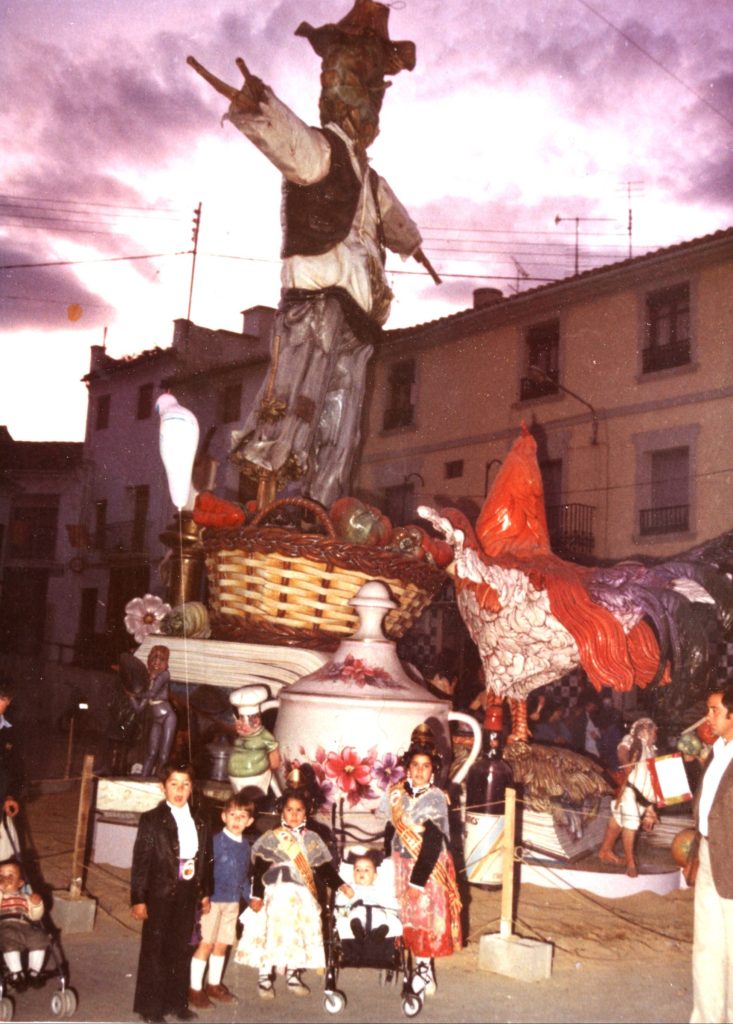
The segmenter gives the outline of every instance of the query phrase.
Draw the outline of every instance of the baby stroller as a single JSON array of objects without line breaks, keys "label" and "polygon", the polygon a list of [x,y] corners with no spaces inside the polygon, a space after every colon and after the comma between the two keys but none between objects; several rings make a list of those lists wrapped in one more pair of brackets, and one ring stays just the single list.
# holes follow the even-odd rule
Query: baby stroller
[{"label": "baby stroller", "polygon": [[[339,1014],[346,1007],[346,995],[336,987],[340,973],[345,967],[377,970],[380,986],[401,984],[402,1012],[409,1017],[417,1016],[422,1007],[423,999],[412,991],[412,967],[411,958],[403,943],[401,922],[397,913],[398,906],[395,896],[393,865],[388,858],[379,866],[373,894],[366,906],[362,901],[352,902],[339,893],[330,897],[324,931],[326,962],[324,994],[324,1009],[331,1014]],[[353,884],[353,856],[358,855],[364,848],[352,847],[341,860],[338,872],[345,882]],[[358,928],[354,923],[355,916],[359,922]]]},{"label": "baby stroller", "polygon": [[[57,931],[47,928],[41,920],[16,923],[15,914],[24,919],[24,914],[10,913],[1,917],[15,929],[12,935],[19,937],[18,950],[41,949],[45,946],[46,950],[42,968],[29,976],[26,970],[13,974],[6,964],[4,955],[0,952],[0,1021],[12,1021],[15,1008],[14,997],[23,993],[30,987],[40,989],[52,978],[57,979],[57,986],[50,999],[50,1013],[54,1018],[71,1017],[76,1010],[77,1000],[75,992],[68,987],[68,966],[62,951]],[[18,849],[17,834],[7,819],[0,823],[0,830],[7,841],[3,846],[6,858],[12,850],[12,858],[6,861],[6,865],[14,864],[15,877],[19,883],[26,875]],[[42,935],[42,941],[27,940],[33,933]],[[30,891],[24,884],[18,891],[22,893]],[[29,953],[21,953],[23,968],[27,966],[23,960]]]},{"label": "baby stroller", "polygon": [[[43,970],[39,973],[38,978],[34,980],[33,987],[41,988],[49,980],[53,978],[57,979],[57,986],[50,998],[50,1013],[55,1018],[72,1017],[77,1007],[77,995],[68,985],[68,968],[57,935],[49,932],[50,941]],[[22,994],[28,987],[27,983],[15,984],[11,983],[9,973],[3,961],[0,971],[0,1021],[12,1021],[15,1007],[14,998],[9,993],[16,995]],[[45,931],[44,926],[40,923],[29,926]]]}]

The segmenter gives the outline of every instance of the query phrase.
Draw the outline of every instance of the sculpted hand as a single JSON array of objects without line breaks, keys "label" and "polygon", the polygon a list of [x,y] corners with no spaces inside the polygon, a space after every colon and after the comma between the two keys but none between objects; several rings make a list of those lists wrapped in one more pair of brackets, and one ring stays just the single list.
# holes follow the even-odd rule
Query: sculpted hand
[{"label": "sculpted hand", "polygon": [[255,114],[259,112],[261,103],[265,97],[265,86],[261,79],[251,74],[242,58],[237,58],[236,63],[243,75],[245,80],[244,85],[239,90],[218,78],[210,72],[192,56],[187,56],[187,63],[219,93],[229,99],[233,106],[245,113]]}]

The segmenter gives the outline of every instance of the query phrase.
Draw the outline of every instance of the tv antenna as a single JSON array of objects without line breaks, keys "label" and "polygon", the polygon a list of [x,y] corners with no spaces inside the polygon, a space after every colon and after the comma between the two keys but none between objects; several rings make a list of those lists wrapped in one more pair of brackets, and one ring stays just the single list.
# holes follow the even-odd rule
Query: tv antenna
[{"label": "tv antenna", "polygon": [[529,279],[529,274],[517,259],[512,254],[511,259],[515,267],[516,273],[516,278],[514,287],[514,291],[518,293],[520,289],[520,279]]},{"label": "tv antenna", "polygon": [[643,195],[644,181],[628,181],[619,188],[626,192],[628,205],[627,231],[628,237],[628,257],[632,258],[633,253],[632,236],[633,221],[632,200],[633,197]]},{"label": "tv antenna", "polygon": [[556,225],[566,221],[571,221],[575,223],[575,250],[574,273],[576,277],[579,272],[579,226],[580,222],[590,222],[611,221],[615,218],[597,217],[564,217],[556,214],[555,221]]}]

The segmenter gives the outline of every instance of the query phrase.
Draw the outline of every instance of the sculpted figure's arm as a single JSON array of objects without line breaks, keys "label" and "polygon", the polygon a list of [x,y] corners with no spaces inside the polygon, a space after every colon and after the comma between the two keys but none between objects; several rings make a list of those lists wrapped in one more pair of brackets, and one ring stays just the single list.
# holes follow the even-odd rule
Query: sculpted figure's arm
[{"label": "sculpted figure's arm", "polygon": [[388,248],[405,258],[412,256],[420,249],[422,239],[417,226],[385,180],[379,177],[378,197],[384,232],[385,242]]},{"label": "sculpted figure's arm", "polygon": [[186,61],[221,94],[231,101],[227,117],[274,165],[289,180],[300,185],[312,184],[324,178],[330,167],[330,147],[320,131],[307,125],[283,103],[277,98],[271,88],[250,74],[240,57],[235,61],[245,77],[245,84],[238,90],[217,78],[200,65],[192,56]]}]

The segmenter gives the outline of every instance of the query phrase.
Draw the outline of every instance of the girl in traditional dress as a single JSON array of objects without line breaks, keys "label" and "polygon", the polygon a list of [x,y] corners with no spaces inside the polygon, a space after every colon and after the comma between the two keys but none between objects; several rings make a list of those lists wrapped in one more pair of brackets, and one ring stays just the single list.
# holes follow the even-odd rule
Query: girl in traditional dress
[{"label": "girl in traditional dress", "polygon": [[258,968],[258,994],[265,999],[274,998],[274,973],[287,973],[287,991],[297,995],[308,995],[309,989],[300,976],[305,969],[323,969],[325,964],[320,908],[316,886],[316,879],[352,898],[354,892],[337,874],[327,847],[318,834],[306,827],[306,818],[309,811],[309,798],[304,790],[287,789],[278,803],[281,815],[281,825],[263,834],[254,844],[252,850],[253,873],[252,896],[249,906],[242,916],[243,932],[235,956],[235,962]]},{"label": "girl in traditional dress", "polygon": [[433,995],[436,989],[432,958],[450,955],[461,943],[460,911],[461,905],[453,861],[448,848],[449,825],[447,797],[434,783],[435,772],[440,769],[441,758],[432,744],[413,742],[403,760],[407,777],[388,790],[381,808],[388,818],[384,840],[391,848],[405,944],[415,957],[415,972],[412,983],[413,991]]}]

